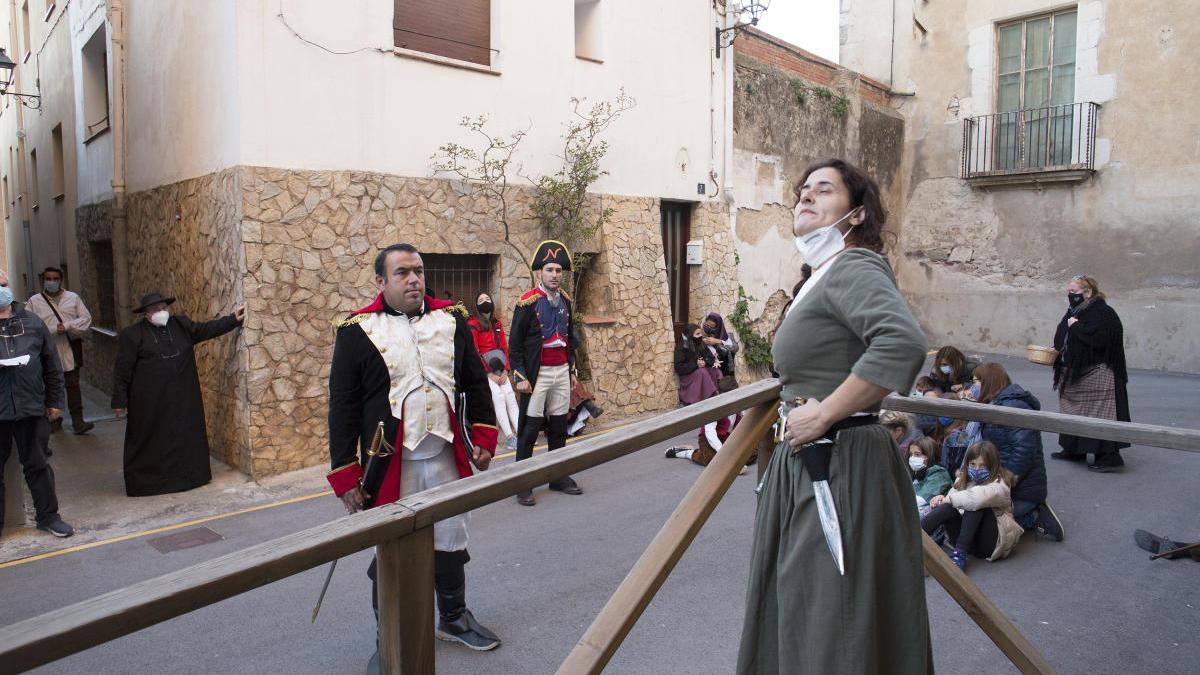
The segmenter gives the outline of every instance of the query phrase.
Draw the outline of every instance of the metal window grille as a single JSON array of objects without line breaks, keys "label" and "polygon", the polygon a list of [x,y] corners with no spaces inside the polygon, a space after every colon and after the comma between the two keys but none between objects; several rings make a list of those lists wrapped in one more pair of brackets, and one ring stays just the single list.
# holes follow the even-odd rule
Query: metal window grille
[{"label": "metal window grille", "polygon": [[498,264],[498,256],[485,254],[439,254],[421,253],[425,268],[425,280],[428,293],[439,299],[449,299],[461,302],[473,311],[478,294],[485,292],[490,295],[497,306],[501,305],[494,282],[495,271]]},{"label": "metal window grille", "polygon": [[1098,103],[1084,102],[984,115],[964,120],[962,162],[962,177],[967,179],[1010,174],[1058,171],[1094,170],[1094,152]]}]

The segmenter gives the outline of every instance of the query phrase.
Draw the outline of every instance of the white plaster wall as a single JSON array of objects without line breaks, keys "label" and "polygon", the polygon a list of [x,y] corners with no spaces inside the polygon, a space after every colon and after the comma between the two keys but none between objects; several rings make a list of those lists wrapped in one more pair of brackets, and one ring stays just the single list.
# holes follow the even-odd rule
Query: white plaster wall
[{"label": "white plaster wall", "polygon": [[[238,25],[238,6],[248,4],[243,0],[144,0],[127,3],[126,75],[127,189],[131,193],[213,172],[239,163],[241,103],[239,37],[246,30],[253,39],[254,27]],[[305,117],[304,109],[289,109],[288,116]],[[297,138],[294,142],[302,145],[307,139]],[[336,3],[349,9],[350,2]]]},{"label": "white plaster wall", "polygon": [[[392,0],[348,0],[335,4],[319,0],[286,0],[285,19],[300,35],[333,51],[367,50],[349,55],[336,55],[300,41],[278,18],[278,0],[238,0],[237,9],[241,163],[314,169],[361,169],[405,175],[429,175],[431,156],[443,142],[475,142],[457,124],[463,116],[487,113],[496,133],[530,130],[518,155],[527,175],[555,170],[562,128],[571,115],[570,96],[610,100],[622,86],[639,103],[604,134],[611,148],[603,166],[610,173],[594,186],[598,192],[697,200],[697,183],[707,183],[710,165],[722,172],[720,136],[724,122],[720,108],[721,80],[710,77],[714,18],[709,3],[680,0],[647,3],[601,0],[604,64],[575,58],[573,2],[493,2],[493,38],[495,75],[399,57],[392,53]],[[688,156],[686,167],[677,166],[676,157]]]},{"label": "white plaster wall", "polygon": [[[67,9],[71,35],[72,72],[56,74],[60,77],[70,76],[73,82],[76,111],[74,138],[76,142],[77,205],[87,205],[110,199],[112,195],[111,182],[113,174],[113,147],[111,131],[97,136],[85,145],[86,131],[83,110],[83,80],[79,75],[82,71],[82,47],[106,21],[106,3],[102,0],[81,0],[70,3]],[[110,56],[110,116],[111,120],[111,60]]]}]

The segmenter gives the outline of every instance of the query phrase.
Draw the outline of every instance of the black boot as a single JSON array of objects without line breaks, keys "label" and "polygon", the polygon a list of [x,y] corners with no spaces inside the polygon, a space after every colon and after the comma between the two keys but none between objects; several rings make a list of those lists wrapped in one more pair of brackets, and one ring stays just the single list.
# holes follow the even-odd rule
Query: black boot
[{"label": "black boot", "polygon": [[451,552],[435,551],[435,590],[439,614],[436,637],[444,641],[459,642],[476,651],[487,651],[497,647],[502,643],[496,635],[476,621],[465,603],[465,563],[470,560],[468,553],[464,550]]},{"label": "black boot", "polygon": [[[566,414],[565,415],[551,416],[547,419],[547,429],[548,451],[556,450],[566,445],[568,423]],[[577,496],[582,494],[582,490],[570,476],[565,476],[549,483],[549,489]]]},{"label": "black boot", "polygon": [[[544,425],[544,417],[524,415],[519,421],[517,449],[515,461],[521,461],[531,458],[533,451],[533,447]],[[518,493],[516,499],[521,505],[533,506],[537,503],[530,489]]]}]

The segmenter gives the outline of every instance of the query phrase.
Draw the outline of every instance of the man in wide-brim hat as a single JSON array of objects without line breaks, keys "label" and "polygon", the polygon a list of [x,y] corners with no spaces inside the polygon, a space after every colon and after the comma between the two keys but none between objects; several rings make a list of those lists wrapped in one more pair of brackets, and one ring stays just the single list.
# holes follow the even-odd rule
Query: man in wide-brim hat
[{"label": "man in wide-brim hat", "polygon": [[[509,338],[509,357],[516,390],[520,396],[516,462],[531,458],[534,443],[542,429],[546,429],[548,452],[566,445],[572,373],[574,369],[576,341],[571,326],[571,300],[561,288],[564,273],[571,271],[571,254],[563,242],[550,240],[540,243],[530,266],[538,281],[535,287],[521,296],[514,311]],[[573,495],[582,494],[582,490],[569,475],[550,482],[549,489]],[[527,490],[517,494],[519,504],[533,506],[536,502],[531,491]]]},{"label": "man in wide-brim hat", "polygon": [[124,475],[127,495],[147,496],[188,490],[210,482],[209,450],[203,406],[194,352],[195,345],[237,329],[244,319],[244,305],[238,304],[230,315],[206,322],[195,322],[183,315],[173,316],[167,308],[176,300],[156,292],[144,295],[133,313],[140,315],[137,321],[121,331],[113,381],[112,409],[119,416],[128,412],[124,449]]}]

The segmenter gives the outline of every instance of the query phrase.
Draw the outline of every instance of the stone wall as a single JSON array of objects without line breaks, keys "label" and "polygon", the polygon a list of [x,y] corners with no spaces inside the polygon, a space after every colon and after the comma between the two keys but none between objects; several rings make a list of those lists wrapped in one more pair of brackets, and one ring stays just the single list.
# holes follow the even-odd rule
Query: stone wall
[{"label": "stone wall", "polygon": [[[79,294],[85,305],[93,315],[93,327],[115,331],[116,325],[107,326],[100,316],[100,292],[97,277],[97,267],[92,248],[93,243],[111,242],[111,200],[82,206],[76,209],[76,234],[78,243],[79,269],[70,281],[70,288]],[[117,349],[117,337],[94,329],[84,343],[84,366],[80,375],[94,386],[105,392],[111,392],[113,370]],[[94,414],[100,411],[85,411],[85,414]]]},{"label": "stone wall", "polygon": [[[228,169],[221,172],[129,195],[127,211],[131,300],[136,305],[144,294],[157,291],[177,299],[171,310],[202,322],[229,314],[242,297],[244,271],[241,194],[239,190],[240,169]],[[220,460],[249,472],[251,451],[246,432],[248,409],[245,376],[247,358],[243,338],[236,332],[197,346],[196,355],[212,453]]]}]

